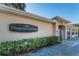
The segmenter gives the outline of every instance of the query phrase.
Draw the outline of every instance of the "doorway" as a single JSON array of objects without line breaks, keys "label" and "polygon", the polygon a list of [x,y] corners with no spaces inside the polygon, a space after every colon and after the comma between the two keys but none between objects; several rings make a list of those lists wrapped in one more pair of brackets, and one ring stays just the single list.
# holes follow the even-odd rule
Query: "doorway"
[{"label": "doorway", "polygon": [[65,26],[61,25],[59,25],[59,41],[63,41],[65,38]]}]

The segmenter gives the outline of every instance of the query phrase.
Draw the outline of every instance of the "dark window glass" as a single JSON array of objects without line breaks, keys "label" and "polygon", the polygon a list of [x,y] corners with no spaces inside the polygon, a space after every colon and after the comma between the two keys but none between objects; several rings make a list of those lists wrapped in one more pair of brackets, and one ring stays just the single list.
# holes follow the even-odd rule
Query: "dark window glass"
[{"label": "dark window glass", "polygon": [[76,34],[77,36],[77,31]]},{"label": "dark window glass", "polygon": [[71,36],[68,36],[68,40],[70,37]]},{"label": "dark window glass", "polygon": [[67,32],[67,35],[70,35],[70,32]]},{"label": "dark window glass", "polygon": [[72,32],[72,35],[74,35],[74,32]]}]

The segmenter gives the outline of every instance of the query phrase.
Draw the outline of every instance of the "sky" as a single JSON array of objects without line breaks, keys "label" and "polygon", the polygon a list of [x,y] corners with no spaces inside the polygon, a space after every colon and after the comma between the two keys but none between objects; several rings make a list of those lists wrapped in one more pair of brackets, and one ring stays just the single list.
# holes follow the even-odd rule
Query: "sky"
[{"label": "sky", "polygon": [[72,22],[73,23],[79,23],[79,4],[75,3],[76,4],[71,3],[73,4],[63,3],[28,3],[26,9],[26,11],[37,15],[45,17],[50,19],[56,16],[59,16],[64,18]]}]

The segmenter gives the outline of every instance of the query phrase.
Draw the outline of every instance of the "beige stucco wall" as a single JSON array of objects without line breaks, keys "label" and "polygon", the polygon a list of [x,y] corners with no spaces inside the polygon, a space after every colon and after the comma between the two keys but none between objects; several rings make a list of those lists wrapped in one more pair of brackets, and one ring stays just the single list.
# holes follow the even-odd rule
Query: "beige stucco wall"
[{"label": "beige stucco wall", "polygon": [[[78,28],[72,25],[68,25],[67,28],[67,32],[70,32],[70,35],[66,35],[68,36],[72,37],[71,38],[79,36],[78,35]],[[74,35],[72,35],[72,32],[74,32]],[[77,31],[77,35],[76,33]]]},{"label": "beige stucco wall", "polygon": [[[40,21],[36,19],[36,20],[32,18],[21,16],[16,15],[12,14],[11,14],[0,12],[0,41],[13,40],[17,40],[25,38],[32,38],[39,37],[52,36],[53,34],[53,25],[52,27],[53,24],[48,22]],[[34,25],[38,26],[38,32],[24,33],[17,32],[13,32],[9,31],[9,24],[11,24],[12,23],[21,23]]]},{"label": "beige stucco wall", "polygon": [[[61,21],[55,20],[56,22],[56,36],[60,36],[59,31],[59,30],[58,26],[61,25],[65,26],[65,39],[68,39],[68,36],[71,36],[69,37],[72,38],[78,36],[78,34],[77,34],[72,35],[72,31],[73,28],[74,32],[73,30],[74,34],[76,31],[78,33],[78,28],[72,25],[70,25],[70,23],[63,22]],[[68,34],[67,36],[68,28],[71,30],[69,31],[71,34],[69,35]]]},{"label": "beige stucco wall", "polygon": [[[65,30],[66,30],[66,27],[69,24],[64,22],[62,23],[62,21],[59,21],[59,20],[55,20],[55,26],[56,26],[56,30],[54,32],[56,32],[56,36],[59,36],[59,25],[62,25],[65,26]],[[65,32],[66,32],[66,31]]]},{"label": "beige stucco wall", "polygon": [[59,25],[61,25],[65,26],[65,39],[67,39],[67,27],[68,23],[60,21],[61,20],[54,20],[55,24],[55,30],[54,31],[56,36],[60,36],[59,29]]}]

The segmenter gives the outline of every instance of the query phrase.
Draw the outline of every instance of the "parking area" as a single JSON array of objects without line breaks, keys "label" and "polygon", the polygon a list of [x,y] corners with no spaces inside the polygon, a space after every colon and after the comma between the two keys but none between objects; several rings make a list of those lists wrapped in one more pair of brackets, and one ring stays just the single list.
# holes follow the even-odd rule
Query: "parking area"
[{"label": "parking area", "polygon": [[71,40],[65,40],[64,42],[57,45],[46,47],[42,48],[38,50],[32,51],[28,53],[25,52],[23,55],[24,56],[79,56],[79,40],[77,39],[73,39]]}]

